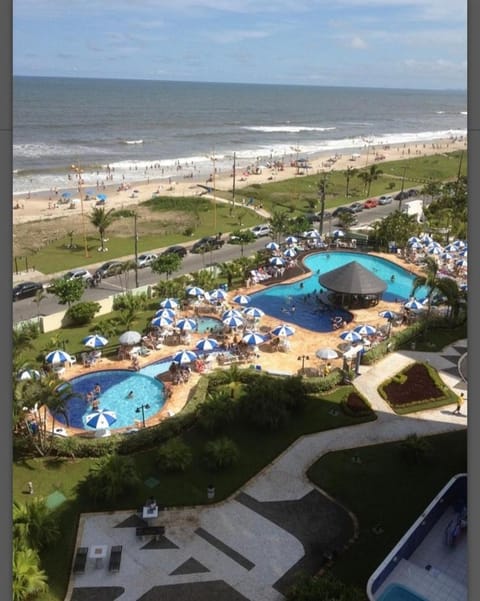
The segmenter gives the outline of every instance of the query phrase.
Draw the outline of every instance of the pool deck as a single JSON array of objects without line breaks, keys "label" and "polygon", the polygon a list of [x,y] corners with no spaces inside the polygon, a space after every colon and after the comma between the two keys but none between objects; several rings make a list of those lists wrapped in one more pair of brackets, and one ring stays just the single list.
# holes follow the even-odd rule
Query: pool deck
[{"label": "pool deck", "polygon": [[[71,576],[66,601],[155,601],[198,601],[282,601],[293,570],[303,567],[312,573],[319,569],[318,558],[327,552],[338,549],[355,530],[355,523],[337,503],[327,497],[306,478],[306,470],[325,453],[403,439],[410,434],[428,435],[465,429],[467,425],[468,400],[464,404],[460,415],[445,407],[402,416],[395,415],[378,394],[377,388],[380,383],[413,361],[428,360],[439,372],[445,383],[457,393],[467,387],[456,369],[467,348],[467,340],[462,340],[437,353],[403,352],[390,354],[373,366],[361,366],[361,375],[354,380],[358,390],[368,398],[378,416],[376,421],[314,434],[302,437],[227,500],[198,507],[170,508],[161,512],[157,522],[165,527],[165,533],[156,540],[141,540],[134,533],[138,518],[133,511],[81,515],[76,546],[124,545],[120,572],[109,572],[107,563],[99,568],[88,562],[85,573]],[[466,597],[458,596],[454,601],[466,601]]]}]

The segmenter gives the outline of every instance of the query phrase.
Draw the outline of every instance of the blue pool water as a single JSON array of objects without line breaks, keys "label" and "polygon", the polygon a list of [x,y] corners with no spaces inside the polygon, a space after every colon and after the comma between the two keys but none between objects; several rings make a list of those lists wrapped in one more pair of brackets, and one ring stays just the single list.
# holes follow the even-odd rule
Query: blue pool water
[{"label": "blue pool water", "polygon": [[[348,322],[352,320],[352,315],[346,311],[330,308],[321,311],[318,303],[313,297],[313,292],[319,292],[321,287],[318,281],[319,275],[331,271],[352,261],[356,261],[387,283],[387,288],[382,297],[386,301],[406,301],[411,295],[413,283],[415,276],[396,264],[382,258],[361,253],[349,252],[323,252],[310,255],[303,261],[312,274],[300,282],[270,286],[252,295],[251,305],[261,308],[269,315],[314,331],[324,332],[331,331],[331,319],[333,315],[340,315]],[[422,299],[428,292],[424,289],[419,289],[416,294],[417,298]],[[395,275],[393,283],[391,279],[391,275]],[[295,308],[294,313],[291,306]]]},{"label": "blue pool water", "polygon": [[419,595],[410,589],[396,583],[390,583],[386,588],[378,600],[379,601],[429,601],[424,597]]},{"label": "blue pool water", "polygon": [[223,324],[220,319],[211,317],[203,316],[199,316],[201,317],[196,318],[197,324],[198,324],[197,331],[198,332],[203,334],[217,329],[221,329]]},{"label": "blue pool water", "polygon": [[[149,403],[150,409],[144,408],[145,419],[155,415],[162,407],[165,400],[164,385],[160,382],[139,372],[134,372],[127,370],[105,370],[83,375],[70,380],[73,390],[81,394],[81,398],[71,399],[67,404],[67,410],[70,426],[89,430],[93,429],[85,425],[85,418],[92,410],[85,400],[86,393],[92,391],[97,382],[101,388],[101,393],[99,397],[99,408],[111,410],[117,413],[117,421],[111,425],[111,429],[121,428],[134,425],[135,420],[141,419],[141,414],[134,411],[139,405]],[[128,400],[127,395],[133,389],[134,397]],[[59,415],[55,417],[61,422],[65,423],[63,416]]]}]

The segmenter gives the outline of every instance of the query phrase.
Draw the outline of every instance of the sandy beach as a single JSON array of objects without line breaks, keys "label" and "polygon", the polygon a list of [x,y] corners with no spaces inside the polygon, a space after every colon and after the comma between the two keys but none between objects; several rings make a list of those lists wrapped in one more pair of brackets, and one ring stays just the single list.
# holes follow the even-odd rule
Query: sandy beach
[{"label": "sandy beach", "polygon": [[[467,149],[467,137],[459,137],[420,143],[401,144],[377,147],[372,146],[355,153],[332,154],[324,153],[309,159],[308,175],[319,174],[336,170],[343,170],[350,166],[358,169],[383,162]],[[213,182],[199,176],[183,175],[181,171],[172,168],[171,175],[160,179],[152,177],[129,185],[128,189],[118,190],[125,183],[112,172],[109,184],[103,184],[93,191],[107,195],[106,205],[110,208],[121,208],[147,200],[156,195],[193,196],[205,193],[205,186],[213,187]],[[72,190],[72,183],[66,182],[65,189],[38,193],[15,195],[13,199],[13,224],[16,224],[81,214],[81,202],[76,202],[73,209],[69,202],[61,203],[61,195],[64,190]],[[259,173],[247,174],[247,164],[237,164],[235,185],[238,195],[241,199],[241,189],[247,185],[264,183],[299,177],[297,166],[284,165],[283,171],[273,167],[263,167]],[[215,189],[220,192],[232,189],[232,171],[216,171],[215,178]],[[87,200],[85,192],[92,187],[83,186],[71,198],[83,196],[84,211],[89,212],[95,203],[95,199]]]}]

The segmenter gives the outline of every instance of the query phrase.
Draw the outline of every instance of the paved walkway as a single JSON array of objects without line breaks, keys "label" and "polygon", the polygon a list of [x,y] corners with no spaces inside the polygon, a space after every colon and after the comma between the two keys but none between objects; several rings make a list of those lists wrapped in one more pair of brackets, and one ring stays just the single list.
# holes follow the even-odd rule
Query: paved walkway
[{"label": "paved walkway", "polygon": [[80,520],[77,546],[108,545],[124,545],[120,572],[115,573],[89,565],[84,574],[72,577],[67,598],[71,601],[153,601],[159,599],[163,601],[281,601],[291,581],[291,574],[298,569],[319,568],[311,561],[336,548],[354,534],[356,526],[353,516],[314,487],[305,474],[309,466],[327,452],[403,439],[410,434],[429,435],[466,428],[467,422],[467,401],[460,415],[453,414],[453,408],[441,408],[398,417],[377,394],[377,387],[382,381],[416,360],[428,361],[438,370],[444,382],[455,391],[466,390],[466,384],[459,375],[458,364],[468,348],[465,339],[448,347],[441,353],[395,352],[371,367],[362,366],[354,385],[369,399],[378,416],[376,421],[302,437],[233,496],[222,503],[208,506],[165,510],[162,516],[165,534],[156,541],[141,541],[136,537],[134,527],[139,518],[129,512],[83,515]]}]

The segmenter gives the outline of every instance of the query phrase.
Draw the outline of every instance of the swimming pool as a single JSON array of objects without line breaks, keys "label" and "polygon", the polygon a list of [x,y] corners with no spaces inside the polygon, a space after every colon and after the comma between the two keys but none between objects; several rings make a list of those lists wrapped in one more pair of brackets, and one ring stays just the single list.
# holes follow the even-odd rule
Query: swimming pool
[{"label": "swimming pool", "polygon": [[[343,317],[347,322],[351,321],[352,316],[349,312],[336,309],[332,307],[320,307],[313,294],[321,289],[318,279],[319,275],[331,271],[352,261],[356,261],[387,283],[387,290],[382,294],[382,299],[390,302],[407,300],[411,295],[413,283],[415,276],[398,265],[382,258],[362,253],[348,252],[322,252],[310,255],[305,258],[304,263],[312,274],[299,282],[291,284],[286,283],[267,287],[263,290],[252,294],[251,304],[264,310],[266,314],[297,325],[313,331],[326,332],[331,330],[331,319],[334,314]],[[427,289],[419,289],[416,294],[416,298],[422,298],[427,294]]]},{"label": "swimming pool", "polygon": [[[94,386],[98,383],[102,389],[99,398],[99,408],[114,411],[117,416],[117,421],[112,424],[111,430],[134,425],[140,414],[135,411],[139,405],[148,403],[149,408],[144,408],[145,420],[157,413],[162,407],[165,401],[164,384],[142,373],[125,370],[104,370],[90,373],[73,378],[69,381],[74,391],[80,394],[81,398],[74,398],[67,402],[67,408],[68,422],[70,426],[89,430],[93,429],[85,425],[85,417],[93,411],[85,399],[87,393],[93,390]],[[63,415],[56,415],[55,419],[62,423],[66,423]],[[132,390],[134,394],[133,398],[127,398],[127,394]]]},{"label": "swimming pool", "polygon": [[219,329],[222,329],[222,323],[220,319],[212,317],[204,316],[199,316],[196,320],[198,325],[197,332],[202,334]]},{"label": "swimming pool", "polygon": [[429,601],[424,597],[419,595],[410,589],[399,584],[395,583],[390,583],[386,588],[380,597],[379,597],[378,601]]}]

